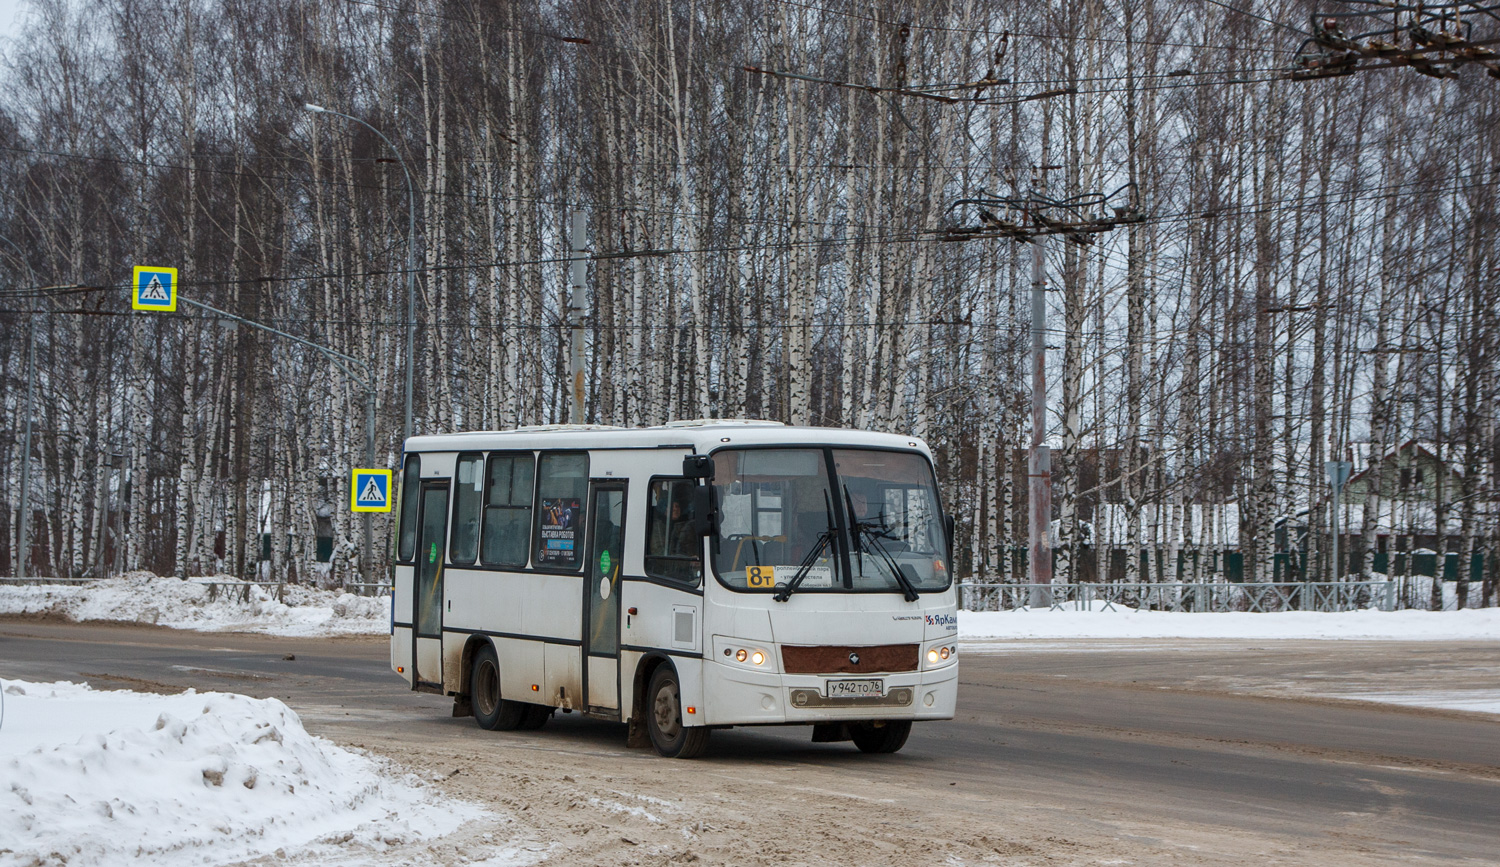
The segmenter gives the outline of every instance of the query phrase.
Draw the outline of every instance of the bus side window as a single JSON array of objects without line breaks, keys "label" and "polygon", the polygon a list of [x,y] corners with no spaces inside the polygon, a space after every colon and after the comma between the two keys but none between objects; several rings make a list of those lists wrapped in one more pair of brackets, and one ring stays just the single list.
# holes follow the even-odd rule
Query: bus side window
[{"label": "bus side window", "polygon": [[477,454],[459,455],[456,468],[449,547],[449,562],[459,565],[473,565],[478,552],[479,536],[480,499],[483,489],[482,469],[483,457]]},{"label": "bus side window", "polygon": [[586,453],[543,453],[540,459],[538,470],[537,537],[535,541],[533,559],[536,567],[576,571],[583,560],[582,551],[586,519],[585,510],[588,476],[588,457]]},{"label": "bus side window", "polygon": [[530,544],[533,489],[533,457],[531,453],[505,455],[491,454],[485,483],[482,558],[486,565],[525,568]]},{"label": "bus side window", "polygon": [[693,533],[693,482],[685,479],[656,479],[651,482],[648,495],[648,520],[645,571],[648,576],[693,584],[700,580],[702,569],[702,538]]},{"label": "bus side window", "polygon": [[398,560],[402,562],[411,562],[415,556],[417,529],[417,517],[420,493],[420,459],[418,455],[407,455],[401,486],[400,524],[398,553]]}]

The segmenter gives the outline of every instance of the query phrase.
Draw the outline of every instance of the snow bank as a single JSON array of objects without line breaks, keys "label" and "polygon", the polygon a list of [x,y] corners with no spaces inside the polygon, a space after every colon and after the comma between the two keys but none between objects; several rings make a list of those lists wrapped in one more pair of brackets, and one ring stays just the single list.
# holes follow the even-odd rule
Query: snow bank
[{"label": "snow bank", "polygon": [[308,734],[296,714],[280,701],[230,694],[189,692],[173,696],[95,690],[73,683],[36,684],[4,681],[4,716],[0,726],[0,867],[142,863],[169,865],[225,864],[277,853],[317,856],[355,849],[374,857],[392,846],[446,834],[485,814],[476,806],[443,798],[419,787],[414,778],[394,776],[387,765]]},{"label": "snow bank", "polygon": [[181,580],[139,572],[81,585],[48,585],[0,586],[0,614],[48,614],[76,621],[92,620],[137,622],[204,631],[245,631],[287,636],[346,634],[382,634],[389,631],[389,596],[367,597],[288,584],[281,602],[266,587],[249,586],[247,599],[241,600],[242,588],[222,588],[214,595],[206,582],[220,579],[204,578]]},{"label": "snow bank", "polygon": [[1160,638],[1408,640],[1427,641],[1500,641],[1500,608],[1437,612],[1408,610],[1389,612],[1370,610],[1332,613],[1310,612],[1242,613],[1190,613],[1139,611],[1116,604],[1113,610],[1101,610],[1103,603],[1095,603],[1093,611],[1054,611],[1030,609],[996,612],[959,611],[959,640],[968,642],[1003,639]]}]

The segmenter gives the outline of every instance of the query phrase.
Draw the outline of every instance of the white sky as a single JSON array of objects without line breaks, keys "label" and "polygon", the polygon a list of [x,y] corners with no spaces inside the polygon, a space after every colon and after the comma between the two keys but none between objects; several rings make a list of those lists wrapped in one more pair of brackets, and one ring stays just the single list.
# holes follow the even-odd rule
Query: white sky
[{"label": "white sky", "polygon": [[11,39],[21,32],[21,21],[25,17],[28,4],[26,0],[0,0],[0,39]]},{"label": "white sky", "polygon": [[19,34],[21,23],[28,6],[28,0],[0,0],[0,39],[11,38]]}]

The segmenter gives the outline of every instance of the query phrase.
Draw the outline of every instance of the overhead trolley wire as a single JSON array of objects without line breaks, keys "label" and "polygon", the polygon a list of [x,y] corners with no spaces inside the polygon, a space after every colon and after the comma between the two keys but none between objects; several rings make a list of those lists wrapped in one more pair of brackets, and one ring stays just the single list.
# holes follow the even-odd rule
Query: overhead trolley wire
[{"label": "overhead trolley wire", "polygon": [[1083,37],[1079,35],[1037,31],[1009,30],[994,30],[986,28],[962,27],[896,21],[792,0],[771,0],[776,3],[895,27],[905,24],[915,30],[961,33],[999,37],[1007,35],[1048,40],[1094,42],[1123,45],[1127,44],[1166,47],[1198,48],[1271,53],[1279,53],[1279,49],[1257,48],[1238,45],[1222,45],[1206,43],[1142,40],[1128,40],[1124,38],[1096,37]]},{"label": "overhead trolley wire", "polygon": [[[943,240],[944,229],[916,230],[884,236],[855,236],[757,244],[709,246],[691,249],[598,252],[586,258],[592,261],[608,261],[629,258],[659,258],[674,255],[728,253],[768,250],[784,250],[858,244],[919,243],[952,243]],[[528,265],[563,264],[574,260],[569,255],[546,258],[449,264],[425,265],[410,269],[396,268],[224,280],[182,280],[179,285],[184,288],[219,286],[268,284],[312,281],[369,279],[415,272],[453,272]],[[1401,195],[1401,188],[1418,186],[1424,182],[1413,181],[1355,195],[1323,194],[1274,200],[1267,205],[1255,204],[1240,207],[1146,215],[1143,223],[1169,223],[1234,216],[1253,216],[1289,210],[1308,205],[1338,205],[1386,199]],[[14,297],[22,293],[38,293],[52,291],[81,292],[127,290],[130,284],[110,284],[102,286],[18,287],[0,293]],[[1500,180],[1493,172],[1485,171],[1457,177],[1461,179],[1489,175],[1490,180],[1469,184],[1458,184],[1420,191],[1426,195],[1450,193],[1496,185]]]}]

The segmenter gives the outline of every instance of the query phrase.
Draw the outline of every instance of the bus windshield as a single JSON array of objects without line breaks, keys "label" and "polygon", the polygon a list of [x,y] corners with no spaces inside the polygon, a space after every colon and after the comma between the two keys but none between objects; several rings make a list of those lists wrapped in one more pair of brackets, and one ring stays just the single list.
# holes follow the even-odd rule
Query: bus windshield
[{"label": "bus windshield", "polygon": [[802,565],[808,568],[795,592],[942,590],[949,585],[945,538],[931,466],[921,453],[849,448],[758,448],[715,451],[714,484],[718,509],[718,534],[714,548],[715,571],[722,583],[735,590],[770,590],[787,585]]}]

